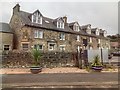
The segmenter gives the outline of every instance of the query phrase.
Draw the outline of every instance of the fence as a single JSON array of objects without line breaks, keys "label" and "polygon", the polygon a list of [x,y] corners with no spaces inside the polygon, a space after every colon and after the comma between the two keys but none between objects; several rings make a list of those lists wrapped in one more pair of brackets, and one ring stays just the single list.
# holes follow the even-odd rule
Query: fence
[{"label": "fence", "polygon": [[101,62],[103,61],[103,63],[108,62],[109,62],[108,57],[108,50],[106,49],[100,49],[96,50],[87,50],[88,52],[87,51],[88,55],[88,62],[92,62],[93,59],[95,55],[99,55]]}]

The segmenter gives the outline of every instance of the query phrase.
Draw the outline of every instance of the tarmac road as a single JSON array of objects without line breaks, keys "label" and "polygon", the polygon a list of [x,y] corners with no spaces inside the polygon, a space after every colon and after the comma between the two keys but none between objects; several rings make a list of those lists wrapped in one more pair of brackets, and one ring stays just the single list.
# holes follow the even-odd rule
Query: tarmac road
[{"label": "tarmac road", "polygon": [[99,73],[95,72],[97,73],[67,73],[61,74],[63,73],[51,74],[24,74],[16,75],[18,74],[14,75],[16,74],[3,75],[2,78],[2,82],[3,88],[10,87],[44,87],[48,86],[46,87],[57,86],[78,86],[76,87],[81,86],[93,86],[97,87],[98,85],[98,87],[103,86],[109,87],[116,86],[117,88],[118,84],[118,73]]}]

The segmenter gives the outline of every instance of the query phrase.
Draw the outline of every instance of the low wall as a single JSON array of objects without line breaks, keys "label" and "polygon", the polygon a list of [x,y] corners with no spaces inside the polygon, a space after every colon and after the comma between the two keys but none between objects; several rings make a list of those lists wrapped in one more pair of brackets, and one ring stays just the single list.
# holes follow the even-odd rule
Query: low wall
[{"label": "low wall", "polygon": [[[41,56],[42,54],[40,62],[43,67],[59,67],[63,66],[61,67],[66,66],[74,66],[74,60],[72,60],[72,53],[58,52],[49,52],[45,53],[41,52]],[[3,55],[2,62],[2,66],[5,67],[28,67],[32,65],[33,63],[33,57],[32,57],[30,52],[28,52],[20,51],[22,52],[18,51],[9,51],[8,53]]]}]

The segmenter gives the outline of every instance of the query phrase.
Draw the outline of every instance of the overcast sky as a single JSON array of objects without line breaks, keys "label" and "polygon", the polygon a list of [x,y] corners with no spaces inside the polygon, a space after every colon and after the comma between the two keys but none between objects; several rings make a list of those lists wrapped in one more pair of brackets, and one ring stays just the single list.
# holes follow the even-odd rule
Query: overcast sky
[{"label": "overcast sky", "polygon": [[[19,3],[21,7],[19,8],[23,11],[29,12],[31,13],[38,9],[39,9],[43,16],[44,16],[55,19],[56,18],[61,16],[65,16],[65,14],[68,18],[68,22],[71,22],[78,21],[80,25],[91,24],[93,28],[94,27],[97,27],[106,30],[108,34],[117,34],[118,32],[118,3],[116,2],[19,2]],[[10,19],[12,15],[12,9],[16,4],[16,2],[4,2],[0,3],[0,15],[3,17],[0,20],[0,22],[5,22],[9,23]]]}]

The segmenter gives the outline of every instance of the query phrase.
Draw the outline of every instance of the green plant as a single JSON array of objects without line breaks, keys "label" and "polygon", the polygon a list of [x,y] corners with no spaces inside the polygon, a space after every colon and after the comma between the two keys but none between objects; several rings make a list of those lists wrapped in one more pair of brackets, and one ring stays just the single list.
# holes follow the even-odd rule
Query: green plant
[{"label": "green plant", "polygon": [[39,49],[40,48],[35,48],[34,50],[33,48],[32,55],[34,59],[33,58],[34,62],[34,65],[37,66],[39,65],[40,57],[41,57],[41,53]]},{"label": "green plant", "polygon": [[102,66],[102,64],[101,64],[99,55],[95,55],[97,56],[94,56],[94,59],[91,65],[92,66]]}]

